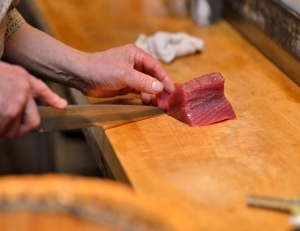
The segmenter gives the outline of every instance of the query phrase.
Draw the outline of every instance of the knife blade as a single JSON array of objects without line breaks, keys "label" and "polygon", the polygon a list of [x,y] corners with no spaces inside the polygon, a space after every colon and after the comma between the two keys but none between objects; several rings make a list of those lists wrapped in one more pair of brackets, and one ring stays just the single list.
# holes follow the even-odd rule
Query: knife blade
[{"label": "knife blade", "polygon": [[38,110],[41,118],[41,121],[39,126],[35,131],[41,132],[63,130],[75,129],[93,126],[100,126],[120,122],[132,122],[149,118],[165,113],[167,110],[153,106],[139,105],[104,105],[69,105],[64,109],[57,109],[47,106],[38,106]]}]

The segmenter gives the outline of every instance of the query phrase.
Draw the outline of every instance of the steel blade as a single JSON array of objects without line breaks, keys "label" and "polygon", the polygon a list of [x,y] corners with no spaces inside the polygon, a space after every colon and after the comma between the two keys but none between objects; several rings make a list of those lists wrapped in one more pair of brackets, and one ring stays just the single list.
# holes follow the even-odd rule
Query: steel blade
[{"label": "steel blade", "polygon": [[92,126],[100,126],[120,122],[136,121],[156,116],[162,114],[166,113],[166,110],[154,106],[134,105],[102,105],[70,105],[63,109],[56,109],[51,107],[45,106],[39,106],[38,109],[41,119],[40,126],[35,130],[40,132],[60,130],[64,130],[75,129]]}]

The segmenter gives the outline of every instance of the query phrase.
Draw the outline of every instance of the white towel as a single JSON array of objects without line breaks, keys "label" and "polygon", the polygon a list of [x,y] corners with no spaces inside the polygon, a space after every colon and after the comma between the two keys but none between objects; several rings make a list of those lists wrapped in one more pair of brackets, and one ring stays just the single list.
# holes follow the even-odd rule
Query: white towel
[{"label": "white towel", "polygon": [[204,41],[196,37],[191,36],[186,33],[182,32],[178,33],[172,33],[163,31],[159,31],[152,36],[147,37],[145,34],[140,34],[135,42],[135,45],[155,58],[165,63],[169,63],[173,61],[176,57],[180,57],[192,54],[203,50],[204,45]]}]

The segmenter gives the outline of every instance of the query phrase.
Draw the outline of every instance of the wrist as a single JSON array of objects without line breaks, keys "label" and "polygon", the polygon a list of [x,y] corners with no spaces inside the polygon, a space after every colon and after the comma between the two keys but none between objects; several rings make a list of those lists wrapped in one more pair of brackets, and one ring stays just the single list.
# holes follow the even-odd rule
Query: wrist
[{"label": "wrist", "polygon": [[55,77],[53,81],[55,81],[59,83],[76,89],[80,91],[87,84],[87,80],[86,76],[88,72],[88,64],[89,54],[87,53],[76,50],[73,50],[75,51],[71,53],[66,57],[64,57],[64,61],[60,64],[61,66],[55,71]]}]

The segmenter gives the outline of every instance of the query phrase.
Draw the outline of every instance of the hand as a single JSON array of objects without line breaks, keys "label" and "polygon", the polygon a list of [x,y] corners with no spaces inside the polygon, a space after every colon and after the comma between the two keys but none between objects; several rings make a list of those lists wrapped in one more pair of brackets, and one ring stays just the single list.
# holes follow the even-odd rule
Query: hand
[{"label": "hand", "polygon": [[103,52],[93,53],[89,55],[86,65],[87,65],[84,82],[84,86],[79,88],[84,95],[95,97],[110,97],[127,94],[132,92],[136,93],[140,92],[143,103],[156,105],[156,95],[163,90],[170,93],[175,89],[172,81],[160,63],[149,55],[134,45],[130,44],[120,47],[111,49]]},{"label": "hand", "polygon": [[89,54],[70,47],[29,25],[25,22],[5,43],[4,53],[2,58],[8,62],[21,65],[35,75],[79,90],[84,94],[88,96],[99,97],[109,97],[126,94],[132,92],[141,92],[141,96],[143,103],[147,104],[151,103],[156,105],[156,95],[163,90],[170,94],[175,89],[172,81],[160,63],[151,56],[132,44],[127,45],[101,52],[93,53]]},{"label": "hand", "polygon": [[32,76],[24,69],[18,66],[8,64],[0,61],[0,136],[9,137],[16,137],[21,136],[32,130],[38,126],[40,122],[40,119],[34,99],[34,97],[41,99],[44,103],[57,108],[64,108],[67,104],[67,102],[51,91],[46,85],[46,84]]}]

